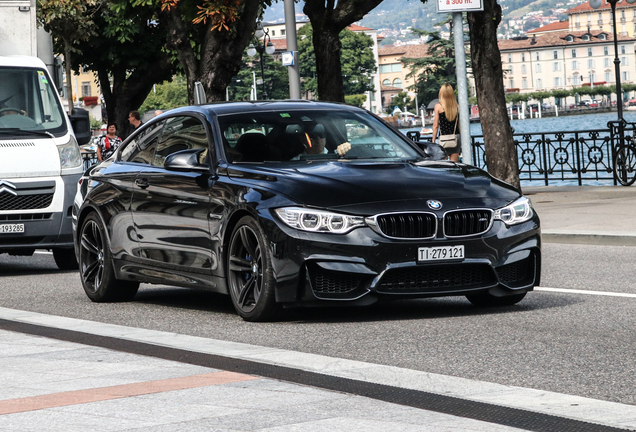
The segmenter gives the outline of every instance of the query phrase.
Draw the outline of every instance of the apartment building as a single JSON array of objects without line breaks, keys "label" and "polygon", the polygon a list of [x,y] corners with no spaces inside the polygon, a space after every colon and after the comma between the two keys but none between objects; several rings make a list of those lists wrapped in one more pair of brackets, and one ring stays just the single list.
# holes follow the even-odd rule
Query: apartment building
[{"label": "apartment building", "polygon": [[[385,47],[379,48],[379,79],[381,83],[381,97],[383,111],[392,106],[392,98],[398,93],[406,90],[411,98],[415,98],[415,93],[407,89],[415,83],[415,78],[407,76],[411,73],[410,67],[401,60],[404,58],[422,58],[427,56],[428,48],[425,44],[419,45],[408,45]],[[421,104],[425,101],[417,101]]]},{"label": "apartment building", "polygon": [[[606,32],[613,35],[613,24],[611,12],[611,6],[605,1],[599,9],[593,9],[588,2],[583,3],[567,11],[569,18],[569,30],[572,32],[586,31],[599,32]],[[632,37],[636,34],[636,4],[629,4],[625,2],[618,2],[616,8],[617,34]]]},{"label": "apartment building", "polygon": [[[498,41],[504,72],[504,87],[509,91],[518,91],[522,93],[556,89],[569,89],[586,84],[603,85],[611,85],[616,83],[614,60],[614,42],[612,33],[599,30],[574,31],[569,30],[538,32],[529,37]],[[635,38],[627,35],[618,35],[618,42],[621,76],[621,83],[634,82],[636,74]]]}]

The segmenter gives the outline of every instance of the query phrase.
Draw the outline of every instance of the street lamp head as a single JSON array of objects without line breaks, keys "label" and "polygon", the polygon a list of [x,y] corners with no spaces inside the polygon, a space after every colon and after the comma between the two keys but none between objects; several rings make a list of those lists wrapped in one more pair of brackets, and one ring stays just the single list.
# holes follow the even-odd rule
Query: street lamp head
[{"label": "street lamp head", "polygon": [[589,2],[590,6],[594,9],[597,9],[601,7],[602,5],[602,0],[590,0]]},{"label": "street lamp head", "polygon": [[251,57],[256,55],[257,51],[254,45],[252,43],[248,46],[247,55]]},{"label": "street lamp head", "polygon": [[258,21],[256,26],[255,35],[256,38],[259,39],[263,37],[264,33],[263,27],[261,22],[259,21]]},{"label": "street lamp head", "polygon": [[636,0],[623,0],[626,1],[628,4],[632,4],[636,3]]},{"label": "street lamp head", "polygon": [[275,51],[275,48],[272,42],[270,41],[269,41],[266,46],[266,48],[265,50],[268,55],[272,55]]}]

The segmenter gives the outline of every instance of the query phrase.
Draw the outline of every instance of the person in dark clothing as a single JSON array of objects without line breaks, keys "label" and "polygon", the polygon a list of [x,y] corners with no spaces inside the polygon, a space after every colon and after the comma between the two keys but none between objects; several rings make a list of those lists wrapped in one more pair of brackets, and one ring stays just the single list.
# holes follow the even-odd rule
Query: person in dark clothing
[{"label": "person in dark clothing", "polygon": [[[458,106],[452,86],[448,84],[444,84],[440,89],[439,94],[439,101],[434,108],[434,114],[433,135],[432,142],[436,141],[439,130],[439,135],[454,135],[459,134],[460,130],[459,123]],[[460,146],[458,142],[457,147],[445,148],[446,153],[451,161],[459,161]]]},{"label": "person in dark clothing", "polygon": [[141,118],[139,112],[135,110],[129,112],[128,120],[129,120],[130,125],[127,136],[129,136],[142,125]]}]

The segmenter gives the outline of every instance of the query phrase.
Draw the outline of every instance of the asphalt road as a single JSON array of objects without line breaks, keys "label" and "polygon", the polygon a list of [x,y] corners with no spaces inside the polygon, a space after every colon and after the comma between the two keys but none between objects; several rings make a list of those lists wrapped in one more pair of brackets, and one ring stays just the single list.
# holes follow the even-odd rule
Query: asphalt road
[{"label": "asphalt road", "polygon": [[476,309],[463,298],[450,298],[401,301],[364,308],[309,309],[288,311],[281,321],[270,323],[246,323],[234,313],[229,297],[178,288],[143,285],[134,302],[115,304],[92,304],[83,292],[77,273],[58,271],[51,255],[37,254],[30,258],[0,255],[0,306],[49,314],[247,343],[402,367],[496,383],[546,390],[636,405],[636,334],[634,330],[635,298],[598,295],[598,292],[636,294],[636,247],[543,244],[542,287],[595,291],[595,295],[537,290],[529,295],[519,305],[497,309]]}]

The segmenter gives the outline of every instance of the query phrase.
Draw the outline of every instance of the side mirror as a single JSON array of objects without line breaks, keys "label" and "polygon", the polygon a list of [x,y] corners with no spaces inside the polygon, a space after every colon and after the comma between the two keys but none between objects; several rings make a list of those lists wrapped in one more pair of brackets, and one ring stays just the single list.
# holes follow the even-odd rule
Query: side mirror
[{"label": "side mirror", "polygon": [[419,148],[423,150],[428,157],[433,160],[444,160],[447,156],[444,148],[440,145],[432,142],[426,141],[416,141],[415,143]]},{"label": "side mirror", "polygon": [[62,94],[64,89],[63,78],[63,73],[64,73],[62,60],[58,57],[55,57],[54,61],[53,70],[53,79],[56,87],[59,93]]},{"label": "side mirror", "polygon": [[167,157],[164,163],[164,168],[171,171],[188,172],[208,172],[210,168],[209,165],[198,162],[207,157],[208,151],[207,149],[197,149],[193,150],[183,150],[172,154]]},{"label": "side mirror", "polygon": [[89,115],[88,111],[81,108],[73,108],[73,113],[69,117],[76,139],[79,145],[87,144],[91,138],[91,133]]}]

